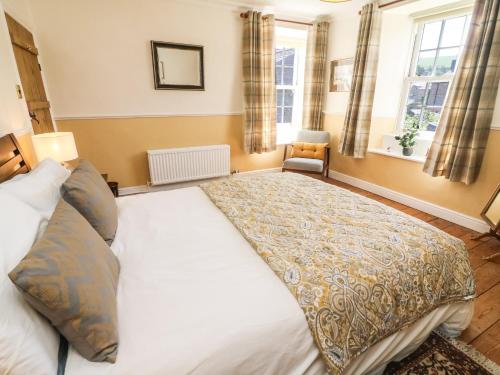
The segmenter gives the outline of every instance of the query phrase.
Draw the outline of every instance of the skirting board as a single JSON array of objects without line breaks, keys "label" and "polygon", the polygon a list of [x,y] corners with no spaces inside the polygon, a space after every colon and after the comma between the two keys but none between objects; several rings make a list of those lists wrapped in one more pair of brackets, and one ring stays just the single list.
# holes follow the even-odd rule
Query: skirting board
[{"label": "skirting board", "polygon": [[489,230],[489,226],[481,220],[434,204],[408,195],[403,194],[387,188],[344,174],[329,169],[329,177],[334,179],[373,193],[427,213],[451,222],[478,232],[486,232]]},{"label": "skirting board", "polygon": [[[142,185],[129,187],[119,188],[119,195],[122,196],[145,193],[150,192],[163,191],[195,186],[205,182],[218,179],[219,178],[211,178],[213,179],[198,180],[169,184],[158,186],[154,186]],[[244,175],[248,175],[262,173],[272,173],[281,171],[281,167],[275,168],[264,169],[249,171],[239,172],[238,174]]]}]

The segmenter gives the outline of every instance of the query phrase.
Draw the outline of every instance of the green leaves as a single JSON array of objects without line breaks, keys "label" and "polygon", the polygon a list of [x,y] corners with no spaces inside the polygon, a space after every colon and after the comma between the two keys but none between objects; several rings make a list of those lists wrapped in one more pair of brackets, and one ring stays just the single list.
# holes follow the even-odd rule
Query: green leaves
[{"label": "green leaves", "polygon": [[413,147],[416,143],[416,138],[420,130],[419,119],[415,116],[407,115],[405,119],[405,124],[403,130],[403,134],[395,136],[395,138],[398,142],[400,146],[406,148]]}]

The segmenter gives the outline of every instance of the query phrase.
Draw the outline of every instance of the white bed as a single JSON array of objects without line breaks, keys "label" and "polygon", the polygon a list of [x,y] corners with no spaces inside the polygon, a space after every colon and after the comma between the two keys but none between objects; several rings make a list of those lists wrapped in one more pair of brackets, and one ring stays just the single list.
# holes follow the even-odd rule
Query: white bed
[{"label": "white bed", "polygon": [[[96,374],[325,374],[326,370],[306,322],[303,312],[286,287],[233,226],[223,213],[217,209],[201,189],[195,187],[176,190],[124,197],[117,200],[119,215],[118,229],[112,248],[120,260],[121,268],[118,291],[118,307],[120,346],[116,364],[88,362],[70,348],[66,368],[66,375]],[[443,324],[448,331],[457,333],[466,328],[472,316],[473,304],[469,302],[442,306],[413,325],[386,338],[351,362],[345,374],[379,373],[391,359],[405,356],[418,347],[435,327]]]}]

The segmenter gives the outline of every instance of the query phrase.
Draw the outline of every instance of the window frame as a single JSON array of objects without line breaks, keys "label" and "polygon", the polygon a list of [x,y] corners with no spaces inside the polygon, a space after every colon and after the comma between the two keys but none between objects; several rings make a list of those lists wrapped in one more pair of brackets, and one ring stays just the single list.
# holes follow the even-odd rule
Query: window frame
[{"label": "window frame", "polygon": [[[434,74],[439,56],[439,52],[444,49],[459,48],[459,53],[457,61],[457,67],[458,67],[463,51],[466,40],[466,31],[470,30],[470,24],[462,32],[461,44],[457,46],[453,46],[441,47],[445,22],[450,19],[462,17],[463,16],[470,17],[472,12],[471,6],[457,10],[443,13],[443,12],[429,16],[416,18],[414,20],[414,29],[408,65],[405,76],[403,80],[401,100],[397,120],[396,131],[403,132],[410,87],[416,83],[425,83],[426,87],[426,91],[422,103],[424,104],[427,102],[429,90],[427,88],[428,83],[437,83],[448,82],[447,92],[444,98],[443,108],[445,104],[456,72],[452,74],[448,74],[439,76],[434,75],[428,76],[416,76],[416,66],[418,62],[419,53],[427,51],[436,50],[436,56],[432,70]],[[442,21],[437,47],[433,49],[421,50],[422,41],[425,24],[439,21]],[[437,130],[421,130],[420,133],[427,133],[433,136]],[[426,105],[423,105],[420,113],[419,124],[425,111]]]},{"label": "window frame", "polygon": [[[298,48],[294,47],[295,51],[294,57],[293,74],[292,80],[293,84],[292,85],[276,84],[276,91],[281,90],[293,90],[293,102],[291,107],[285,105],[285,95],[283,94],[283,107],[282,120],[284,117],[284,112],[285,108],[292,108],[292,121],[288,123],[288,122],[277,122],[277,124],[287,125],[291,125],[297,122],[295,118],[297,111],[294,111],[296,100],[296,95],[299,91],[300,87],[298,80],[299,80],[300,57],[298,52]],[[277,43],[275,49],[290,49],[290,46],[284,46]],[[282,70],[282,83],[284,76],[284,70]],[[284,69],[286,65],[282,64],[282,69]],[[278,102],[276,106],[278,112]],[[276,69],[276,63],[275,66]]]},{"label": "window frame", "polygon": [[[278,123],[278,101],[276,105],[277,144],[279,145],[291,143],[290,135],[300,130],[302,121],[303,108],[304,83],[307,43],[307,29],[301,29],[306,32],[305,37],[281,37],[276,35],[274,50],[295,48],[295,54],[293,72],[293,85],[276,84],[276,99],[278,90],[287,90],[289,89],[293,91],[292,122],[282,122]],[[285,29],[298,29],[284,26],[276,26]],[[289,132],[284,133],[285,126],[289,128]],[[283,95],[283,104],[284,102],[284,93]],[[300,81],[302,75],[302,83]],[[276,63],[274,68],[276,69]]]}]

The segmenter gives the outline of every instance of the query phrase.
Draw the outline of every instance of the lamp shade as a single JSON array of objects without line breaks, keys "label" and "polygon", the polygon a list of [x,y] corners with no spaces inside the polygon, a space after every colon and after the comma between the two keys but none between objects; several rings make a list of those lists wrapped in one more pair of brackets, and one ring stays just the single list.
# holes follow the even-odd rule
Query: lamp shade
[{"label": "lamp shade", "polygon": [[35,135],[32,138],[35,152],[39,161],[50,158],[59,162],[64,162],[78,158],[78,155],[74,138],[73,133],[69,132],[55,132],[51,133],[46,133]]}]

